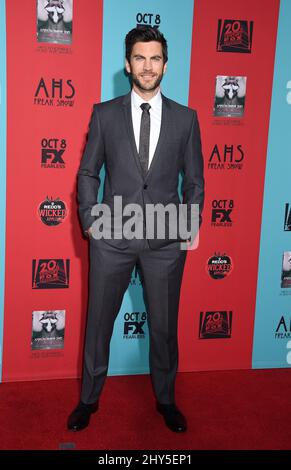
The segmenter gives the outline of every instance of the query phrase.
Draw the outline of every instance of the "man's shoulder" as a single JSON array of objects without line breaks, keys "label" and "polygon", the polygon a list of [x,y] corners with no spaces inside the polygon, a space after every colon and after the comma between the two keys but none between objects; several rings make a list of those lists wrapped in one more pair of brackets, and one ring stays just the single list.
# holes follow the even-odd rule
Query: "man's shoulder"
[{"label": "man's shoulder", "polygon": [[196,114],[196,110],[194,108],[187,106],[181,104],[163,95],[163,98],[166,102],[173,110],[174,111],[182,115],[186,116],[193,117],[193,114]]},{"label": "man's shoulder", "polygon": [[94,110],[99,111],[105,111],[114,109],[117,107],[118,107],[123,104],[124,100],[126,99],[128,95],[124,95],[108,100],[99,103],[95,103],[93,106]]}]

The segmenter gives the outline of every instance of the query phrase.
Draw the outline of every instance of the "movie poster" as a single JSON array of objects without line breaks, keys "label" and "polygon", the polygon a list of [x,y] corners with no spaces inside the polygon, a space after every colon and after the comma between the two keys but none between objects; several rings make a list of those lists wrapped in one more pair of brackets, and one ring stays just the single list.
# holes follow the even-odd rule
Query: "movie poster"
[{"label": "movie poster", "polygon": [[33,311],[32,318],[32,332],[31,349],[34,350],[63,349],[64,347],[65,319],[65,310],[53,310],[49,311]]},{"label": "movie poster", "polygon": [[214,109],[214,116],[225,117],[237,117],[241,118],[244,114],[246,91],[246,83],[247,77],[235,76],[217,76],[216,79],[215,98]]},{"label": "movie poster", "polygon": [[291,288],[291,251],[286,251],[288,252],[284,252],[283,257],[282,271],[281,282],[281,288]]},{"label": "movie poster", "polygon": [[37,36],[38,42],[60,44],[71,45],[72,41],[73,6],[73,0],[37,0]]}]

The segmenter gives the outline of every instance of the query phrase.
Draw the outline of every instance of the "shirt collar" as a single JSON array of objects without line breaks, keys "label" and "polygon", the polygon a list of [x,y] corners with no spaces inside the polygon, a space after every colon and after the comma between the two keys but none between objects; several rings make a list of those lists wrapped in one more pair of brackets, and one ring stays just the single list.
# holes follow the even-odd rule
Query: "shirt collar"
[{"label": "shirt collar", "polygon": [[[151,106],[151,108],[155,109],[161,106],[162,102],[162,100],[161,91],[159,90],[154,97],[149,100],[148,102]],[[146,101],[141,97],[132,89],[131,94],[131,100],[133,105],[136,109],[140,109],[140,105]]]}]

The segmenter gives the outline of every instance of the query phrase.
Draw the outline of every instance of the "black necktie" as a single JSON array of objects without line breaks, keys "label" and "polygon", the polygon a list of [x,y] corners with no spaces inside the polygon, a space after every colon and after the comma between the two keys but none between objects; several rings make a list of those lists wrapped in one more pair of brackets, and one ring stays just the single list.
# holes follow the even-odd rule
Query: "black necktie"
[{"label": "black necktie", "polygon": [[140,131],[139,149],[139,153],[140,161],[144,174],[146,174],[148,170],[149,158],[150,131],[150,115],[149,111],[151,107],[149,103],[142,103],[141,105],[142,113]]}]

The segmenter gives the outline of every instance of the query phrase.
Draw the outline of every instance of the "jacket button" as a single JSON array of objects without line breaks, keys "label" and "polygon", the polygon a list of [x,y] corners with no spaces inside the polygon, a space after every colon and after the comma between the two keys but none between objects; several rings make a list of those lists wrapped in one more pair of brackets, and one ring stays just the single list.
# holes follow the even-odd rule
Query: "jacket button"
[{"label": "jacket button", "polygon": [[145,191],[148,187],[148,185],[146,183],[143,187],[144,190],[145,188]]}]

